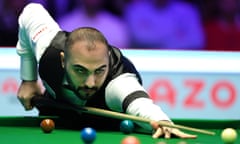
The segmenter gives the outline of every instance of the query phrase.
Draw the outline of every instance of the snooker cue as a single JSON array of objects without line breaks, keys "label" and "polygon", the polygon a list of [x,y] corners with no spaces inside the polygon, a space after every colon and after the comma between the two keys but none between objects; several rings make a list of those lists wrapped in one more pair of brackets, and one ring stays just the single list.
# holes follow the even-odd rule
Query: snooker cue
[{"label": "snooker cue", "polygon": [[[90,107],[82,107],[81,111],[87,113],[102,116],[114,118],[119,119],[126,119],[131,120],[137,122],[150,123],[152,120],[149,119],[136,116],[122,113],[106,110],[98,108]],[[158,121],[158,123],[159,125],[168,127],[180,129],[185,130],[196,132],[204,134],[213,135],[215,135],[215,133],[213,132],[200,129],[189,127],[181,125],[173,124],[163,121]]]},{"label": "snooker cue", "polygon": [[[131,120],[137,122],[141,122],[150,124],[150,123],[152,120],[145,118],[136,116],[108,110],[106,110],[98,108],[90,107],[86,107],[76,108],[76,107],[61,103],[48,98],[46,98],[43,96],[34,96],[31,101],[32,105],[37,107],[48,107],[61,109],[70,110],[74,111],[78,113],[82,113],[82,112],[95,115],[113,118],[118,119],[122,119],[122,120],[126,119]],[[164,126],[172,128],[174,128],[191,131],[209,135],[215,135],[215,133],[213,132],[201,129],[194,128],[181,125],[174,124],[163,121],[158,121],[158,123],[160,126]]]}]

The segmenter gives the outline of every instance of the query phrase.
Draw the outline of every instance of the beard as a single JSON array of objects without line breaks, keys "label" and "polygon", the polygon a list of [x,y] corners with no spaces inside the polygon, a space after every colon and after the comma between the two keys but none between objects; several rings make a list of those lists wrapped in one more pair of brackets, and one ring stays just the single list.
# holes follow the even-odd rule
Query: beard
[{"label": "beard", "polygon": [[86,86],[82,86],[84,87],[78,87],[75,92],[79,98],[84,99],[82,100],[87,100],[91,98],[98,90],[98,88],[96,87],[92,87],[90,88]]},{"label": "beard", "polygon": [[66,78],[69,84],[69,89],[74,92],[77,97],[83,100],[87,100],[91,98],[98,90],[98,87],[94,86],[96,87],[91,87],[91,88],[85,85],[83,86],[75,86],[71,78],[68,74],[66,70],[65,69]]}]

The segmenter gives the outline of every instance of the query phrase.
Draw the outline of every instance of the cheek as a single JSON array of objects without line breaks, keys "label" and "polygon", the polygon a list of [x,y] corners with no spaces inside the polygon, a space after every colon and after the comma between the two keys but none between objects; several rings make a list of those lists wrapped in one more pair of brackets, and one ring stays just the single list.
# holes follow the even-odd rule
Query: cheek
[{"label": "cheek", "polygon": [[83,83],[84,79],[83,78],[78,76],[74,71],[70,70],[66,70],[65,72],[66,72],[68,82],[69,82],[73,85],[77,87],[81,85]]},{"label": "cheek", "polygon": [[100,86],[104,83],[105,79],[106,81],[107,73],[101,76],[102,77],[97,78],[96,82],[98,86]]}]

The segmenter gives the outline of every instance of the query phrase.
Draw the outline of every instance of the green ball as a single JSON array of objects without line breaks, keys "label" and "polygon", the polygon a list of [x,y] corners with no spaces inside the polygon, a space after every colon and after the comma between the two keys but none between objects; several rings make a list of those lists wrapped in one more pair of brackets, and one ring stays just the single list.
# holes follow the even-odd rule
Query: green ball
[{"label": "green ball", "polygon": [[134,128],[134,123],[130,120],[123,120],[120,124],[120,131],[126,134],[129,134],[133,132]]}]

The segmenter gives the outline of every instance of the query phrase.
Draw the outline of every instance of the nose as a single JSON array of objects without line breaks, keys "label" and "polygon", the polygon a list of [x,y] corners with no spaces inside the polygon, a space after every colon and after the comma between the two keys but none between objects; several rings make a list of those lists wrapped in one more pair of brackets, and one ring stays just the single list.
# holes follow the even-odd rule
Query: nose
[{"label": "nose", "polygon": [[86,80],[85,85],[89,88],[93,88],[95,85],[95,78],[94,74],[90,74]]}]

